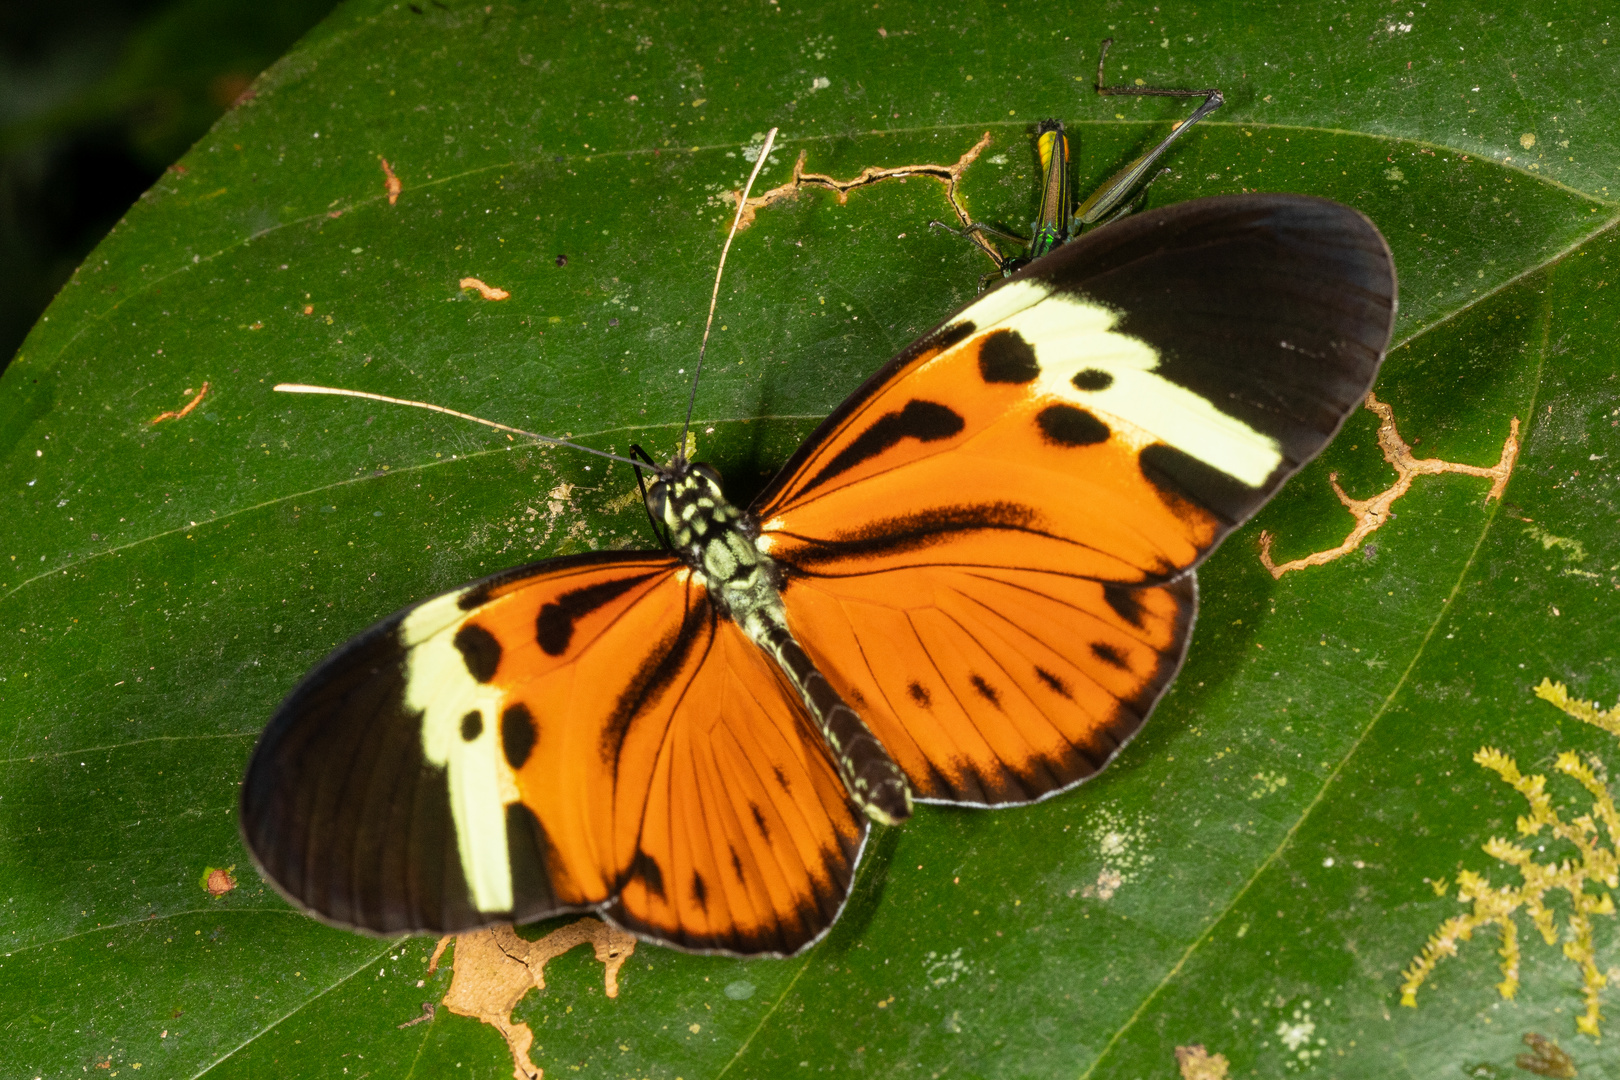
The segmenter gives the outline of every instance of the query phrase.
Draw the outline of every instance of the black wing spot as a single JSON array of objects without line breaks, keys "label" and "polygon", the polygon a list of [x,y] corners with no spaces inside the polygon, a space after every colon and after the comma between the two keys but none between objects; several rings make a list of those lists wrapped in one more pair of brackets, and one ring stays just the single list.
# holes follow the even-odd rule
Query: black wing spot
[{"label": "black wing spot", "polygon": [[784,793],[791,793],[791,789],[789,780],[783,771],[779,766],[772,766],[774,776],[779,786]]},{"label": "black wing spot", "polygon": [[1079,390],[1096,392],[1108,389],[1114,382],[1114,376],[1108,372],[1098,369],[1084,369],[1076,374],[1070,382]]},{"label": "black wing spot", "polygon": [[536,742],[538,733],[531,711],[523,703],[515,703],[504,710],[502,717],[502,736],[504,752],[509,765],[514,770],[520,770],[526,762]]},{"label": "black wing spot", "polygon": [[1218,468],[1192,455],[1165,444],[1155,443],[1143,448],[1138,456],[1141,473],[1156,489],[1167,504],[1176,511],[1187,504],[1214,515],[1228,524],[1242,521],[1260,505],[1265,489],[1272,486],[1269,479],[1261,488],[1252,488]]},{"label": "black wing spot", "polygon": [[770,841],[770,831],[766,820],[759,807],[750,801],[749,807],[759,832],[768,845]]},{"label": "black wing spot", "polygon": [[706,903],[707,887],[700,873],[693,872],[691,886],[692,897],[699,907],[706,911]]},{"label": "black wing spot", "polygon": [[730,847],[731,863],[739,883],[745,883],[746,877],[743,865],[739,855],[735,848]]},{"label": "black wing spot", "polygon": [[1080,446],[1093,445],[1107,441],[1111,434],[1107,425],[1091,413],[1075,406],[1066,404],[1053,404],[1042,410],[1037,416],[1037,423],[1047,441],[1060,446]]},{"label": "black wing spot", "polygon": [[562,656],[570,643],[575,623],[593,611],[647,580],[650,575],[639,575],[589,586],[561,594],[557,599],[542,606],[536,620],[536,641],[548,656]]},{"label": "black wing spot", "polygon": [[1142,618],[1145,610],[1135,590],[1118,584],[1108,584],[1103,587],[1103,599],[1119,617],[1137,628],[1142,628]]},{"label": "black wing spot", "polygon": [[1036,675],[1045,685],[1065,699],[1072,700],[1072,692],[1067,683],[1059,676],[1037,666],[1035,670]]},{"label": "black wing spot", "polygon": [[821,469],[801,490],[806,492],[882,453],[909,437],[925,443],[952,437],[962,431],[965,425],[963,417],[945,405],[934,402],[912,399],[898,412],[887,413],[874,422]]},{"label": "black wing spot", "polygon": [[500,644],[489,631],[474,623],[469,623],[459,628],[452,642],[460,653],[469,672],[480,683],[488,683],[493,677],[501,659],[502,651]]},{"label": "black wing spot", "polygon": [[874,519],[866,524],[848,529],[838,538],[826,539],[795,553],[793,564],[781,563],[784,568],[802,573],[822,563],[839,561],[867,554],[894,554],[920,550],[942,542],[952,534],[983,530],[1029,531],[1041,528],[1041,517],[1031,506],[1003,502],[941,507],[904,517]]},{"label": "black wing spot", "polygon": [[1093,642],[1090,646],[1091,652],[1101,661],[1121,670],[1129,670],[1129,666],[1125,657],[1121,652],[1109,644],[1101,642]]},{"label": "black wing spot", "polygon": [[1034,349],[1017,331],[1003,329],[990,334],[980,343],[979,370],[984,382],[995,384],[1026,384],[1035,380],[1041,371]]},{"label": "black wing spot", "polygon": [[638,849],[631,862],[630,873],[631,878],[639,877],[643,880],[648,890],[662,900],[666,898],[662,870],[658,863],[643,850]]},{"label": "black wing spot", "polygon": [[571,639],[573,628],[573,617],[558,603],[549,603],[542,606],[537,617],[536,626],[536,634],[537,642],[546,654],[552,656],[562,655]]},{"label": "black wing spot", "polygon": [[987,701],[999,710],[1000,706],[1000,696],[998,691],[979,675],[975,674],[970,677],[970,681],[975,690]]},{"label": "black wing spot", "polygon": [[931,696],[926,688],[919,681],[913,681],[908,684],[907,691],[912,700],[921,708],[928,709],[931,705]]},{"label": "black wing spot", "polygon": [[475,710],[467,713],[463,718],[460,727],[461,737],[467,742],[472,742],[477,740],[483,732],[483,721],[481,713]]}]

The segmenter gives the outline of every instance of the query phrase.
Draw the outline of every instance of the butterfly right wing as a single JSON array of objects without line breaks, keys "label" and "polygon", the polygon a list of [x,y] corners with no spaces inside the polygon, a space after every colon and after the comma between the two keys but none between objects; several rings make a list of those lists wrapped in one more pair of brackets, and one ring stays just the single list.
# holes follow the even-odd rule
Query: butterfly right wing
[{"label": "butterfly right wing", "polygon": [[1350,207],[1300,196],[1247,195],[1201,199],[1130,217],[1069,242],[984,294],[880,369],[823,423],[755,502],[763,549],[782,567],[788,623],[837,692],[851,703],[905,771],[920,799],[1008,806],[1042,798],[1092,775],[1140,726],[1181,663],[1197,601],[1191,569],[1324,445],[1368,392],[1394,323],[1396,284],[1388,246],[1371,222]]},{"label": "butterfly right wing", "polygon": [[378,932],[452,932],[497,922],[526,922],[569,911],[596,910],[635,931],[685,949],[793,953],[825,930],[843,904],[865,832],[798,700],[764,655],[719,613],[683,566],[669,556],[610,552],[551,560],[507,572],[401,611],[337,650],[289,696],[261,737],[244,782],[241,815],[244,837],[265,875],[288,897],[328,921]]}]

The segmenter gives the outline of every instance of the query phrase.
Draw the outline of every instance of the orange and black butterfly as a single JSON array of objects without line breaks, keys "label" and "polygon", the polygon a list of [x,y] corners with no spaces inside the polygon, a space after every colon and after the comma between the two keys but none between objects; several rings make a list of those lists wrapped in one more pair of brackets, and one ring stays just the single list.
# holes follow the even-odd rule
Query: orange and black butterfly
[{"label": "orange and black butterfly", "polygon": [[401,610],[338,649],[289,695],[258,742],[242,788],[242,830],[262,870],[291,899],[327,921],[381,933],[456,930],[588,910],[655,941],[695,951],[790,955],[820,937],[840,914],[871,822],[900,823],[919,801],[999,808],[1039,801],[1097,774],[1140,728],[1180,666],[1194,621],[1197,564],[1326,444],[1371,386],[1391,332],[1397,290],[1389,249],[1374,225],[1350,207],[1298,195],[1207,197],[1130,217],[1074,239],[1001,282],[885,364],[826,419],[746,510],[726,502],[714,470],[679,456],[655,473],[645,502],[670,541],[668,551],[610,551],[537,561]]}]

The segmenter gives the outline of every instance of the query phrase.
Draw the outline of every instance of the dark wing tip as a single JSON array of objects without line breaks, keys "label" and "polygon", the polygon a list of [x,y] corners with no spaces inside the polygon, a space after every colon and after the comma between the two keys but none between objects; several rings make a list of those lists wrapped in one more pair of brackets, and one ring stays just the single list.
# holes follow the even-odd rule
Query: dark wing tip
[{"label": "dark wing tip", "polygon": [[397,614],[350,641],[317,666],[282,703],[256,744],[242,783],[240,822],[243,838],[263,877],[293,903],[329,924],[384,935],[423,930],[447,932],[499,921],[473,908],[460,868],[445,771],[426,764],[421,747],[419,717],[405,707],[403,657]]},{"label": "dark wing tip", "polygon": [[1221,494],[1210,508],[1230,523],[1245,520],[1295,471],[1324,447],[1373,385],[1392,333],[1397,301],[1396,272],[1387,242],[1373,223],[1359,211],[1328,199],[1288,194],[1248,194],[1197,199],[1129,217],[1084,235],[1031,265],[1020,275],[1097,302],[1119,314],[1115,329],[1149,344],[1159,356],[1157,373],[1209,400],[1217,409],[1278,441],[1284,461],[1260,487]]}]

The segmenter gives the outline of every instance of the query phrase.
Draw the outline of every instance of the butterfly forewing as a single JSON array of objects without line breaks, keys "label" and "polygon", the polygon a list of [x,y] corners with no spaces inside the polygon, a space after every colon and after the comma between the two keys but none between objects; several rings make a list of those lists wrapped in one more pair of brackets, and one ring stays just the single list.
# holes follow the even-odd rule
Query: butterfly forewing
[{"label": "butterfly forewing", "polygon": [[768,550],[788,574],[784,597],[791,625],[838,690],[858,705],[925,799],[1000,803],[1037,799],[1096,771],[1138,727],[1172,677],[1186,646],[1196,600],[1190,570],[1326,443],[1371,385],[1392,327],[1396,286],[1388,250],[1372,223],[1348,207],[1302,196],[1236,196],[1182,204],[1130,218],[1069,243],[989,292],[888,364],[829,417],[755,504]]}]

